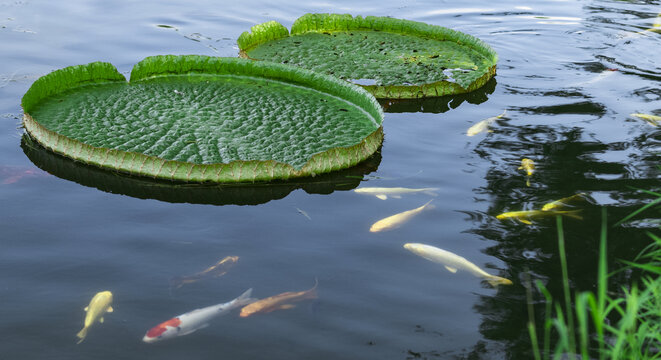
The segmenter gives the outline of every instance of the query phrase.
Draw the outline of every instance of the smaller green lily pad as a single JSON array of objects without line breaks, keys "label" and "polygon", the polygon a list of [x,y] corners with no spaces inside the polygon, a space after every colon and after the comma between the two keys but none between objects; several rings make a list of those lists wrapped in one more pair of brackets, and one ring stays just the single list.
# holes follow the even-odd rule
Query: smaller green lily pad
[{"label": "smaller green lily pad", "polygon": [[58,70],[37,80],[23,97],[24,125],[29,135],[47,149],[89,164],[133,174],[171,180],[229,182],[262,181],[310,176],[353,166],[370,156],[381,145],[383,112],[376,99],[362,89],[332,77],[286,65],[232,58],[169,55],[145,58],[132,69],[130,84],[111,64],[98,62]]},{"label": "smaller green lily pad", "polygon": [[431,97],[465,93],[479,88],[495,75],[498,56],[489,45],[470,35],[439,26],[407,20],[370,16],[366,17],[336,14],[306,14],[295,21],[290,32],[282,25],[274,21],[253,26],[250,32],[243,32],[238,40],[240,56],[257,60],[265,60],[302,67],[350,81],[365,88],[378,98],[395,98],[399,99]]}]

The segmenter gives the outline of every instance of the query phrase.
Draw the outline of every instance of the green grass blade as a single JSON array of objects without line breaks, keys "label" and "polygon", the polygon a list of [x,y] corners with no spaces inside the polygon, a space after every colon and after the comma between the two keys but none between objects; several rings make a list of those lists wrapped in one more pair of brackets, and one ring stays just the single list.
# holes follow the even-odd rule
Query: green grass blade
[{"label": "green grass blade", "polygon": [[573,354],[576,354],[574,325],[569,282],[569,277],[567,267],[565,244],[562,221],[562,216],[556,216],[557,223],[558,241],[559,254],[560,258],[562,274],[563,290],[565,303],[565,307],[567,314],[567,331],[569,351]]},{"label": "green grass blade", "polygon": [[618,226],[634,217],[640,213],[657,204],[661,203],[661,197],[660,197],[656,199],[637,210],[628,215],[624,218],[613,225],[613,227],[614,227]]}]

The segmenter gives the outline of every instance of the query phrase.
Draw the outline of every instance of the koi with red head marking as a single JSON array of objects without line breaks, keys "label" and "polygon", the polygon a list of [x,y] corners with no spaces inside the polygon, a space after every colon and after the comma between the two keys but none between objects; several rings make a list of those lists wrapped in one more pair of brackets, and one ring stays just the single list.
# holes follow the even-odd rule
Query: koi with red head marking
[{"label": "koi with red head marking", "polygon": [[230,302],[214,305],[199,309],[194,310],[175,317],[152,328],[148,331],[143,338],[143,342],[151,343],[179,336],[187,335],[196,331],[209,325],[209,321],[216,317],[224,314],[235,308],[244,306],[257,300],[250,297],[252,289],[249,289],[240,296]]},{"label": "koi with red head marking", "polygon": [[143,341],[147,342],[151,342],[159,340],[164,338],[168,338],[173,336],[180,331],[180,327],[181,321],[177,316],[156,326],[149,330],[144,337]]}]

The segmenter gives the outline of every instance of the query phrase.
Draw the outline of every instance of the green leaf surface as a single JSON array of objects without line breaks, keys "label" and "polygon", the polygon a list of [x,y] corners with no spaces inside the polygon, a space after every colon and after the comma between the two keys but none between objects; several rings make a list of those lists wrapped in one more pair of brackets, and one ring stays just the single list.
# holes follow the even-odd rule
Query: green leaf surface
[{"label": "green leaf surface", "polygon": [[368,17],[334,14],[306,14],[294,22],[289,37],[284,26],[272,21],[252,27],[250,32],[244,32],[237,41],[243,57],[298,66],[341,78],[362,86],[379,98],[416,98],[449,95],[469,92],[483,86],[495,73],[497,54],[485,43],[475,37],[442,27],[413,21],[381,17]]},{"label": "green leaf surface", "polygon": [[[58,70],[37,81],[23,98],[24,122],[27,132],[46,148],[84,162],[135,174],[186,181],[213,181],[217,182],[258,181],[315,175],[352,166],[365,159],[377,149],[382,139],[382,111],[375,99],[362,89],[330,77],[286,65],[237,59],[196,56],[168,56],[148,57],[133,68],[130,83],[106,76],[96,78],[98,63]],[[103,64],[105,70],[113,65]]]}]

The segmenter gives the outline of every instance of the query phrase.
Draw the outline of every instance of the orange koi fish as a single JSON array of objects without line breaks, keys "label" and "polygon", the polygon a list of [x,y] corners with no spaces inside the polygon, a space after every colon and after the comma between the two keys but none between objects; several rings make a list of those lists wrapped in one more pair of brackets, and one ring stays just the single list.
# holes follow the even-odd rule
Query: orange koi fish
[{"label": "orange koi fish", "polygon": [[175,277],[170,280],[171,289],[180,289],[183,285],[197,282],[207,277],[219,277],[227,273],[230,268],[236,264],[239,258],[238,256],[227,256],[208,268],[202,271],[192,275],[186,276]]},{"label": "orange koi fish", "polygon": [[242,308],[239,317],[246,317],[258,313],[268,313],[276,310],[289,309],[295,307],[291,302],[297,302],[309,299],[317,299],[317,294],[316,289],[318,284],[317,280],[314,285],[310,290],[295,292],[287,292],[276,295],[256,301]]}]

